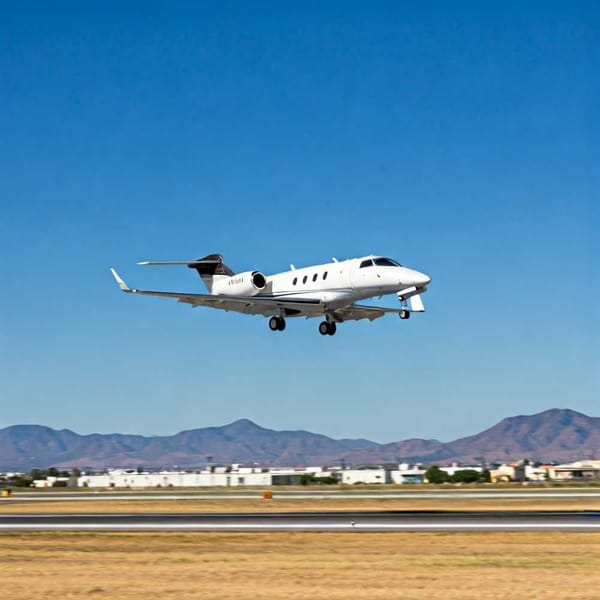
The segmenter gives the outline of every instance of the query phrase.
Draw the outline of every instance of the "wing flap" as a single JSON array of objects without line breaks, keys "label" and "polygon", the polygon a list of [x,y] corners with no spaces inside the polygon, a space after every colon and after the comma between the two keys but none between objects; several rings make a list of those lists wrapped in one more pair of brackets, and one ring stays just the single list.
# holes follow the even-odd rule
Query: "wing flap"
[{"label": "wing flap", "polygon": [[333,311],[333,316],[341,321],[366,319],[372,321],[385,315],[385,314],[392,313],[398,314],[401,309],[378,307],[353,304]]}]

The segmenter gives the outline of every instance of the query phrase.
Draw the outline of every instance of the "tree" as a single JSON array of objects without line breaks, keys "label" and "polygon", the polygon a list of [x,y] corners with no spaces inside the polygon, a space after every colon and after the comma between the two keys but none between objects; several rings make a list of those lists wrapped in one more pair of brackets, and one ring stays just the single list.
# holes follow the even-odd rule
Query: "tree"
[{"label": "tree", "polygon": [[32,480],[37,480],[44,479],[47,477],[47,473],[37,468],[35,468],[30,472],[30,476]]},{"label": "tree", "polygon": [[450,479],[447,473],[439,468],[440,467],[436,465],[432,465],[434,466],[429,467],[425,473],[425,478],[429,483],[436,484],[440,484],[445,483]]},{"label": "tree", "polygon": [[333,485],[338,483],[338,481],[335,477],[331,476],[326,476],[328,477],[323,477],[315,478],[317,483],[322,484]]},{"label": "tree", "polygon": [[30,487],[33,480],[30,475],[14,475],[8,478],[8,482],[11,486],[20,487]]},{"label": "tree", "polygon": [[313,474],[305,473],[300,476],[300,484],[304,486],[311,484],[315,482],[315,478]]},{"label": "tree", "polygon": [[483,478],[483,474],[476,470],[472,469],[464,469],[456,471],[453,475],[449,477],[449,481],[453,483],[472,483],[481,481]]}]

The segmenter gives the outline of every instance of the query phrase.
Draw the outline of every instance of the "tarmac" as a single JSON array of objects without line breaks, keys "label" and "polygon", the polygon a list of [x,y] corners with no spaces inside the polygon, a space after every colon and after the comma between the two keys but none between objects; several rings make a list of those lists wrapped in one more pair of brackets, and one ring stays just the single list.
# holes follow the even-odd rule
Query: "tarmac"
[{"label": "tarmac", "polygon": [[600,531],[600,511],[559,511],[555,512],[513,511],[358,511],[349,512],[325,511],[321,512],[248,513],[183,513],[55,514],[0,514],[0,530],[69,531],[225,531],[245,532],[260,531],[343,531],[352,532],[437,531]]}]

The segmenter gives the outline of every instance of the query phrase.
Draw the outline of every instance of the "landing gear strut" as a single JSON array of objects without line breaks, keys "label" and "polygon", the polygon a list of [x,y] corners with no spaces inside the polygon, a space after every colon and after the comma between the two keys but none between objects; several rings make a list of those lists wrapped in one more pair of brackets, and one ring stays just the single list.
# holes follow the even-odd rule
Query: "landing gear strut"
[{"label": "landing gear strut", "polygon": [[282,317],[276,317],[274,316],[269,319],[269,328],[273,331],[282,331],[285,329],[286,325],[285,319]]},{"label": "landing gear strut", "polygon": [[337,327],[335,322],[322,321],[319,325],[319,331],[321,335],[329,335],[333,336],[336,332]]}]

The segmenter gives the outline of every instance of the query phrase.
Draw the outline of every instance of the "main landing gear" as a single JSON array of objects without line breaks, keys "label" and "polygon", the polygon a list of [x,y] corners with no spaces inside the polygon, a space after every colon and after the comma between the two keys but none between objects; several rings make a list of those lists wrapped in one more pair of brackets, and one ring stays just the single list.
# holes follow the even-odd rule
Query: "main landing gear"
[{"label": "main landing gear", "polygon": [[336,332],[337,327],[335,322],[323,321],[319,324],[319,331],[321,335],[329,335],[333,336]]},{"label": "main landing gear", "polygon": [[285,319],[282,317],[276,317],[274,316],[269,319],[269,328],[273,331],[282,331],[285,329],[286,325]]},{"label": "main landing gear", "polygon": [[[325,320],[320,323],[318,328],[321,335],[328,335],[332,336],[336,333],[337,327],[335,321],[329,321]],[[268,324],[271,331],[282,331],[285,329],[286,325],[285,319],[282,317],[272,316],[269,320]]]},{"label": "main landing gear", "polygon": [[411,312],[410,311],[406,309],[402,309],[398,314],[399,314],[400,319],[409,319],[410,317]]}]

